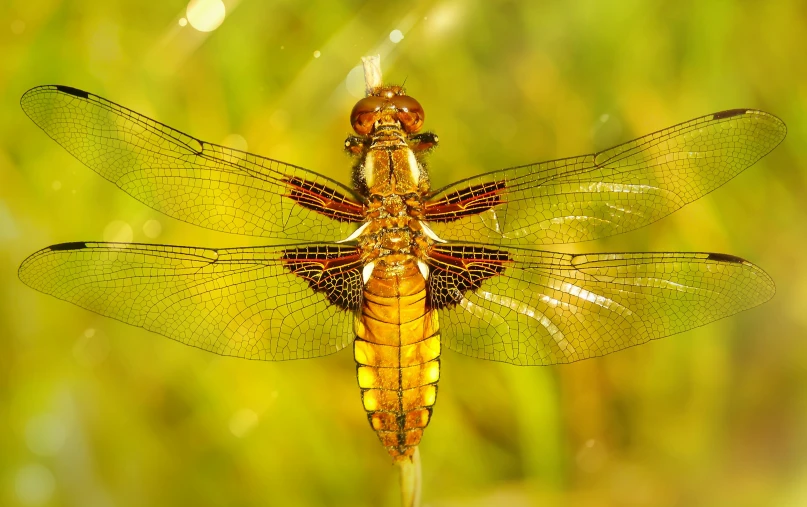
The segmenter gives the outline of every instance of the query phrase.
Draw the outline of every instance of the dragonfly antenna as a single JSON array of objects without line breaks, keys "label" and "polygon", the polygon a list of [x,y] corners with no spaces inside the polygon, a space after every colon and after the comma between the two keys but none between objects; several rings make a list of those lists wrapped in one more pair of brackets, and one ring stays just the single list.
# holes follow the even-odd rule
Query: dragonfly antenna
[{"label": "dragonfly antenna", "polygon": [[364,70],[366,93],[368,96],[372,95],[374,90],[382,86],[383,83],[380,62],[381,56],[380,55],[362,57],[362,62]]}]

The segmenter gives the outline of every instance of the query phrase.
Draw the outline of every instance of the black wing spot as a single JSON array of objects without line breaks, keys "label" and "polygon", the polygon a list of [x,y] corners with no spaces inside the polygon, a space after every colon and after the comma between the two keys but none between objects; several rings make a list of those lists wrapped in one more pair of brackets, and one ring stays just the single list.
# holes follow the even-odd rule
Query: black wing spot
[{"label": "black wing spot", "polygon": [[745,109],[733,109],[724,111],[714,113],[713,118],[715,120],[723,119],[741,115],[745,114],[749,110]]},{"label": "black wing spot", "polygon": [[742,264],[746,262],[744,259],[731,255],[727,254],[717,253],[710,253],[707,258],[707,260],[712,260],[716,261],[733,263]]},{"label": "black wing spot", "polygon": [[75,88],[63,85],[56,85],[57,90],[72,95],[85,99],[89,98],[89,93],[85,91]]},{"label": "black wing spot", "polygon": [[75,250],[87,248],[86,242],[69,242],[50,246],[49,249],[52,251],[60,251]]}]

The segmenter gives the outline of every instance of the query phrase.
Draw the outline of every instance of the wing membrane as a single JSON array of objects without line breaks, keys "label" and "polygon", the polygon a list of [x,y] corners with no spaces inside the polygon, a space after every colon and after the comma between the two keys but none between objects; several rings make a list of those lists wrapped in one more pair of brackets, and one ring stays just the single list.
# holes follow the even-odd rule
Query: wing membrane
[{"label": "wing membrane", "polygon": [[339,351],[353,340],[353,311],[359,306],[361,295],[361,274],[357,249],[342,245],[304,244],[275,247],[213,249],[143,244],[88,243],[57,244],[33,254],[20,266],[19,275],[22,281],[33,288],[92,311],[166,336],[180,342],[222,355],[263,360],[281,360],[316,357]]},{"label": "wing membrane", "polygon": [[316,173],[281,162],[202,141],[95,95],[68,87],[48,85],[30,89],[21,99],[22,108],[35,123],[77,159],[143,203],[174,218],[214,230],[247,235],[311,241],[337,241],[347,236],[363,218],[359,199],[349,188]]},{"label": "wing membrane", "polygon": [[591,240],[625,232],[650,224],[719,187],[774,149],[786,136],[786,127],[780,119],[763,111],[741,109],[726,111],[701,117],[628,142],[596,154],[551,161],[492,172],[455,183],[436,192],[427,205],[425,214],[431,228],[444,239],[462,241],[486,240],[499,244],[557,244]]},{"label": "wing membrane", "polygon": [[[437,308],[445,347],[470,356],[521,365],[545,365],[571,362],[603,355],[694,328],[763,303],[773,296],[776,287],[766,273],[751,263],[729,255],[701,253],[618,253],[574,255],[522,249],[498,250],[490,245],[452,245],[456,259],[448,263],[452,267],[443,270],[439,263],[432,264],[432,279],[446,286],[447,272],[468,282],[465,286],[476,287],[461,294],[431,287],[432,306]],[[456,253],[462,246],[473,254]],[[442,270],[443,277],[434,276]]]}]

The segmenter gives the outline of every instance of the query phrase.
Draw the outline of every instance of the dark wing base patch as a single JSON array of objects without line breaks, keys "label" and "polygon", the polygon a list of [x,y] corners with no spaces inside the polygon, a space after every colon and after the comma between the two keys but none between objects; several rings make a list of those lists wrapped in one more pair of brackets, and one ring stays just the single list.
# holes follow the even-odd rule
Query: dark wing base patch
[{"label": "dark wing base patch", "polygon": [[355,247],[323,245],[312,245],[284,250],[281,259],[289,270],[307,281],[309,285],[314,291],[324,293],[330,302],[346,310],[356,311],[360,307],[363,287],[361,271],[361,257],[359,252]]},{"label": "dark wing base patch", "polygon": [[510,256],[507,251],[484,246],[472,245],[435,245],[429,252],[427,263],[431,269],[428,285],[428,302],[431,309],[436,309],[453,306],[460,303],[466,293],[470,290],[478,289],[484,281],[502,273],[510,261]]},{"label": "dark wing base patch", "polygon": [[505,180],[499,180],[480,184],[453,192],[436,201],[427,203],[425,211],[425,219],[432,222],[451,222],[466,216],[479,214],[503,203],[501,195],[507,187]]},{"label": "dark wing base patch", "polygon": [[284,180],[291,189],[291,193],[286,195],[303,207],[314,211],[341,222],[361,222],[364,218],[362,206],[341,193],[322,184],[311,182],[298,177],[291,177]]}]

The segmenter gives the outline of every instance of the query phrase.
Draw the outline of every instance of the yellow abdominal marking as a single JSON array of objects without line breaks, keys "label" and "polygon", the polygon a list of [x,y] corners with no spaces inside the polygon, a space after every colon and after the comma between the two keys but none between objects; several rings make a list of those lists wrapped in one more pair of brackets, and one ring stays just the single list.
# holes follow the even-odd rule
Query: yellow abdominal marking
[{"label": "yellow abdominal marking", "polygon": [[436,384],[439,380],[441,344],[437,315],[426,306],[426,279],[414,257],[401,257],[402,261],[378,261],[367,275],[361,312],[357,319],[354,357],[357,363],[357,380],[362,393],[362,404],[368,415],[368,421],[394,460],[402,460],[411,457],[431,416],[431,407],[436,403],[437,389]]}]

